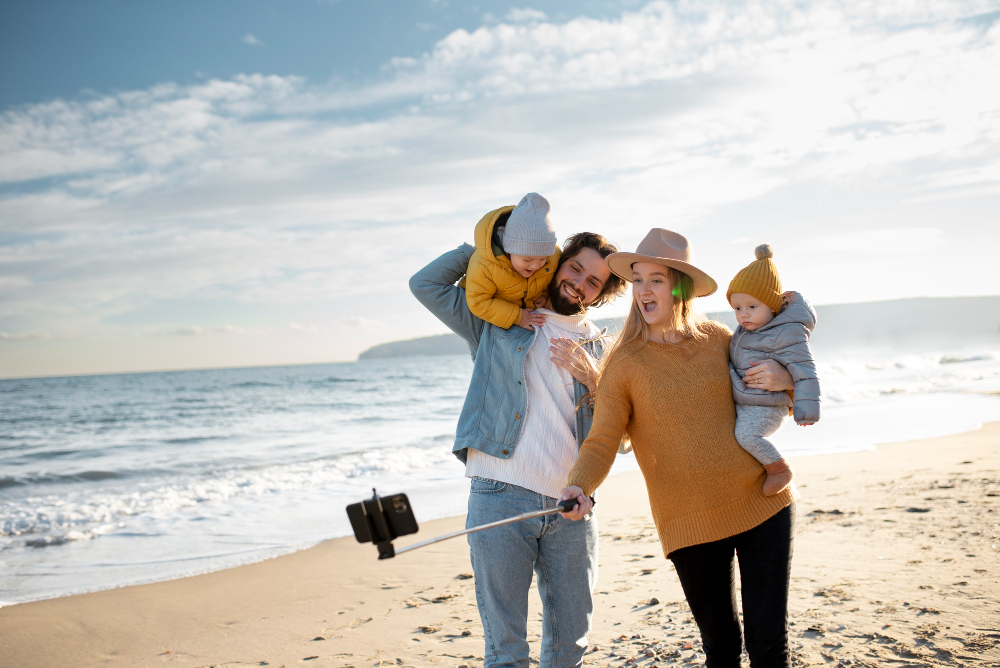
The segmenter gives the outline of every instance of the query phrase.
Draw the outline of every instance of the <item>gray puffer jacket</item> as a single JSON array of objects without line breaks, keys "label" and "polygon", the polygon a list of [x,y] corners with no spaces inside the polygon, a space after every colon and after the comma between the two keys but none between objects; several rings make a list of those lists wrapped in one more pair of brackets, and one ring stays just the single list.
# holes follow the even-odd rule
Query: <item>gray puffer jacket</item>
[{"label": "gray puffer jacket", "polygon": [[[816,310],[798,293],[792,293],[787,300],[787,305],[767,324],[752,332],[739,326],[731,337],[729,352],[734,401],[739,404],[765,406],[793,406],[794,419],[797,423],[818,421],[820,417],[821,392],[814,361],[808,343],[810,334],[817,322]],[[771,358],[785,367],[794,379],[794,404],[787,392],[774,392],[745,386],[743,379],[752,362],[761,362]]]}]

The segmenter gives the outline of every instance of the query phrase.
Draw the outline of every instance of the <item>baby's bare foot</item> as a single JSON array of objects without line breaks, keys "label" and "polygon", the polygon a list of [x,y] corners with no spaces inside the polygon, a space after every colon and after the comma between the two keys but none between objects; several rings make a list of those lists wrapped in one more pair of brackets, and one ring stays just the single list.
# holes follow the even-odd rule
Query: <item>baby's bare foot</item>
[{"label": "baby's bare foot", "polygon": [[762,488],[764,496],[771,496],[777,494],[783,490],[791,483],[794,474],[786,460],[782,459],[771,464],[764,465],[767,476]]}]

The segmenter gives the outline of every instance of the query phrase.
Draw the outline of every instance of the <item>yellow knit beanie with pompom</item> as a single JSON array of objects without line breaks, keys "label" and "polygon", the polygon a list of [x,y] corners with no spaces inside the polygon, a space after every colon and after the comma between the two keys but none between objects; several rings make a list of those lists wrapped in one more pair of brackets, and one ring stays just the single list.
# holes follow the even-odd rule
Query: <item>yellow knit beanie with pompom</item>
[{"label": "yellow knit beanie with pompom", "polygon": [[782,288],[780,278],[776,267],[773,261],[773,249],[767,244],[763,244],[755,248],[756,261],[752,262],[739,272],[731,282],[726,294],[728,301],[733,293],[749,294],[759,300],[770,308],[776,315],[782,308]]}]

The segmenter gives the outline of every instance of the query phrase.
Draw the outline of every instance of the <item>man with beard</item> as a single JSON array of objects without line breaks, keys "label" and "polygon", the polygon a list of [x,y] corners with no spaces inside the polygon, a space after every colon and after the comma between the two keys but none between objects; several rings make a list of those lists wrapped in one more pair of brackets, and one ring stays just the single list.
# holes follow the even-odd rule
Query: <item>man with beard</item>
[{"label": "man with beard", "polygon": [[[468,308],[464,289],[456,285],[465,273],[474,249],[466,244],[441,256],[410,278],[410,289],[420,302],[468,343],[474,360],[472,379],[459,420],[453,452],[464,463],[471,482],[467,528],[527,512],[555,507],[590,425],[591,409],[581,399],[597,374],[593,360],[601,355],[600,333],[587,317],[587,308],[600,305],[624,292],[625,282],[610,272],[603,259],[618,249],[600,234],[580,233],[568,238],[548,292],[548,309],[536,309],[546,320],[533,331],[519,327],[499,328],[474,316]],[[592,593],[597,574],[597,525],[593,513],[576,523],[560,515],[550,515],[468,535],[477,600],[485,635],[484,668],[529,665],[527,634],[528,593],[534,572],[543,606],[543,631],[540,668],[562,668],[581,665],[593,612]],[[499,225],[511,206],[493,212]]]}]

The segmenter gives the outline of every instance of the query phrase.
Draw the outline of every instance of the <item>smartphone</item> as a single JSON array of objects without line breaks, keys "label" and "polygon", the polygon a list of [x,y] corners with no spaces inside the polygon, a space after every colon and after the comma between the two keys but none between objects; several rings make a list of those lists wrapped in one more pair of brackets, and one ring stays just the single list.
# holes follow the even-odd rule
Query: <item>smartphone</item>
[{"label": "smartphone", "polygon": [[418,526],[406,494],[396,494],[382,497],[375,496],[371,499],[347,506],[347,513],[357,541],[361,543],[371,542],[376,543],[391,541],[400,536],[412,534],[418,532]]}]

